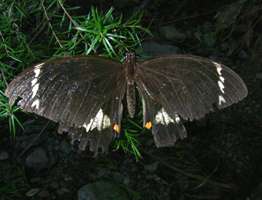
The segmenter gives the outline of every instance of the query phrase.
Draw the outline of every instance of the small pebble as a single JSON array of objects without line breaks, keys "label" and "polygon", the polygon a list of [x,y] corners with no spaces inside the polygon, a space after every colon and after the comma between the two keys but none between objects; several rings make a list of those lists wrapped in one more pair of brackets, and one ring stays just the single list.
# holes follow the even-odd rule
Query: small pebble
[{"label": "small pebble", "polygon": [[57,190],[57,194],[60,196],[64,195],[65,193],[69,193],[70,191],[66,188],[62,188]]},{"label": "small pebble", "polygon": [[41,198],[46,198],[50,197],[50,193],[46,190],[44,190],[40,192],[39,191],[38,196]]},{"label": "small pebble", "polygon": [[256,79],[261,80],[262,80],[262,73],[257,73],[256,75]]},{"label": "small pebble", "polygon": [[9,154],[5,151],[1,151],[3,152],[0,152],[0,161],[7,160],[9,158]]},{"label": "small pebble", "polygon": [[53,182],[50,184],[50,188],[53,189],[58,189],[59,188],[59,184],[57,182]]}]

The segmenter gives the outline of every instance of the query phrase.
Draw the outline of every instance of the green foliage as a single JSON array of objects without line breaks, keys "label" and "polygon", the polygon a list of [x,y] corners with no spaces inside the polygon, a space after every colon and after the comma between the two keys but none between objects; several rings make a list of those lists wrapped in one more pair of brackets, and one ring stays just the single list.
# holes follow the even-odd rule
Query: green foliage
[{"label": "green foliage", "polygon": [[72,54],[76,54],[83,53],[87,55],[91,53],[97,53],[102,54],[109,57],[114,57],[119,59],[124,57],[124,54],[128,51],[133,51],[141,45],[140,36],[142,32],[150,33],[148,29],[142,27],[141,22],[142,14],[134,14],[132,17],[125,21],[123,20],[123,16],[115,17],[113,14],[114,9],[110,8],[104,15],[101,11],[100,13],[97,8],[92,7],[91,10],[87,16],[69,17],[70,21],[68,29],[65,34],[69,35],[67,39],[61,42],[61,48],[59,48],[57,53],[60,54],[66,52]]},{"label": "green foliage", "polygon": [[[123,127],[122,126],[123,132],[120,137],[113,141],[113,146],[115,150],[123,150],[125,153],[133,155],[135,157],[136,161],[140,160],[142,157],[141,152],[140,154],[139,148],[141,145],[138,138],[142,135],[143,131],[143,127],[140,126],[139,123],[136,122],[136,119],[133,119],[127,118],[127,120],[124,118],[122,123]],[[141,112],[137,115],[141,116]]]},{"label": "green foliage", "polygon": [[23,69],[24,65],[32,59],[33,55],[30,48],[26,41],[26,37],[24,33],[20,29],[20,23],[23,17],[23,13],[18,11],[14,1],[10,2],[0,3],[1,7],[0,28],[0,120],[8,118],[10,133],[15,137],[17,125],[22,127],[21,123],[15,115],[15,113],[19,110],[17,107],[9,105],[8,101],[3,92],[6,87],[8,82],[13,78],[15,74]]},{"label": "green foliage", "polygon": [[121,149],[122,150],[126,153],[132,154],[135,158],[136,160],[140,160],[142,157],[142,156],[138,148],[138,147],[140,144],[137,138],[138,137],[138,133],[136,132],[133,133],[127,130],[125,130],[123,134],[122,138],[118,139],[114,142],[114,148],[117,150]]},{"label": "green foliage", "polygon": [[0,93],[0,120],[3,119],[8,118],[9,130],[13,137],[15,137],[16,133],[17,126],[20,126],[22,129],[23,127],[21,123],[18,118],[17,118],[15,114],[19,109],[17,106],[13,106],[8,103],[8,99],[6,98],[2,92],[1,90]]}]

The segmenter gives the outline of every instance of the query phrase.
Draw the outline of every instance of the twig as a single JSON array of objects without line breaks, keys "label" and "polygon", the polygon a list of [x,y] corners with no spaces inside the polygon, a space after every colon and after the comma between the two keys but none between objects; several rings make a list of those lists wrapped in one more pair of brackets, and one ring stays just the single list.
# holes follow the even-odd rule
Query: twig
[{"label": "twig", "polygon": [[4,44],[3,45],[7,55],[9,56],[9,51],[7,47],[5,39],[1,31],[0,32],[1,40],[2,40]]},{"label": "twig", "polygon": [[42,128],[40,132],[28,146],[17,156],[20,157],[29,150],[40,137],[42,135],[49,125],[50,121],[49,120],[43,128]]},{"label": "twig", "polygon": [[43,22],[39,23],[39,25],[34,29],[38,31],[35,32],[35,30],[33,36],[30,40],[29,43],[30,45],[40,34],[45,28],[48,23],[47,22],[43,20]]},{"label": "twig", "polygon": [[60,6],[66,15],[73,24],[75,26],[79,26],[79,24],[74,20],[73,19],[69,13],[67,11],[63,5],[60,0],[58,0],[58,2]]},{"label": "twig", "polygon": [[1,75],[5,84],[6,88],[8,84],[5,77],[4,73],[2,69],[0,69],[1,73]]},{"label": "twig", "polygon": [[42,0],[41,3],[41,5],[44,11],[44,14],[48,22],[48,24],[52,32],[52,33],[54,36],[56,40],[60,47],[61,48],[63,48],[63,46],[60,41],[56,34],[50,21],[50,19],[47,13],[46,9],[44,5],[44,0]]},{"label": "twig", "polygon": [[[62,4],[60,0],[58,0],[58,2],[60,6],[64,12],[65,14],[71,22],[75,27],[78,27],[79,25],[71,16],[67,11],[63,4]],[[80,33],[82,32],[79,32],[80,37],[84,40],[85,40],[84,36]]]}]

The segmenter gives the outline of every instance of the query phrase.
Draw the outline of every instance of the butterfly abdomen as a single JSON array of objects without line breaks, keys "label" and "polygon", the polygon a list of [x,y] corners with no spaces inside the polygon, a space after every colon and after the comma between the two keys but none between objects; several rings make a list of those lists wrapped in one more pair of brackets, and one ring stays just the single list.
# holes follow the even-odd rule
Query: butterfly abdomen
[{"label": "butterfly abdomen", "polygon": [[133,118],[135,114],[136,100],[135,81],[134,82],[135,68],[135,54],[133,53],[127,53],[126,56],[124,64],[125,68],[126,77],[127,83],[126,97],[127,103],[127,107],[129,115]]},{"label": "butterfly abdomen", "polygon": [[126,95],[127,105],[128,112],[130,116],[131,117],[133,118],[135,114],[136,101],[136,97],[135,86],[134,84],[127,84],[127,91]]}]

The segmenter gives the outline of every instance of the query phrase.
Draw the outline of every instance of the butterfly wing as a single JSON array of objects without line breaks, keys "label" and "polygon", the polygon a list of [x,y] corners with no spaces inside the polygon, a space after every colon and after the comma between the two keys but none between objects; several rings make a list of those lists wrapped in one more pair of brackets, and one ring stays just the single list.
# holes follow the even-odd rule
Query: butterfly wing
[{"label": "butterfly wing", "polygon": [[[167,146],[174,143],[177,135],[181,138],[186,137],[186,132],[181,122],[180,117],[186,120],[192,120],[201,118],[209,112],[214,110],[214,104],[219,110],[239,101],[248,95],[246,86],[242,80],[237,74],[227,67],[223,65],[202,57],[182,55],[176,55],[157,58],[146,61],[137,65],[136,78],[136,82],[144,103],[144,126],[149,121],[153,121],[153,134],[155,138],[155,142],[159,144],[158,146]],[[177,131],[169,126],[176,126]]]},{"label": "butterfly wing", "polygon": [[80,57],[71,57],[56,59],[39,64],[31,68],[27,69],[11,82],[6,90],[6,94],[9,98],[10,103],[13,104],[18,97],[22,99],[17,104],[25,111],[35,113],[59,123],[61,131],[64,126],[67,131],[70,128],[84,128],[88,133],[85,137],[93,138],[89,143],[98,143],[96,147],[102,147],[106,142],[100,139],[101,134],[96,134],[92,135],[93,130],[101,131],[111,129],[107,132],[108,138],[112,138],[112,127],[115,123],[120,126],[122,115],[122,100],[125,90],[125,82],[122,65],[111,60],[99,57],[84,56]]}]

